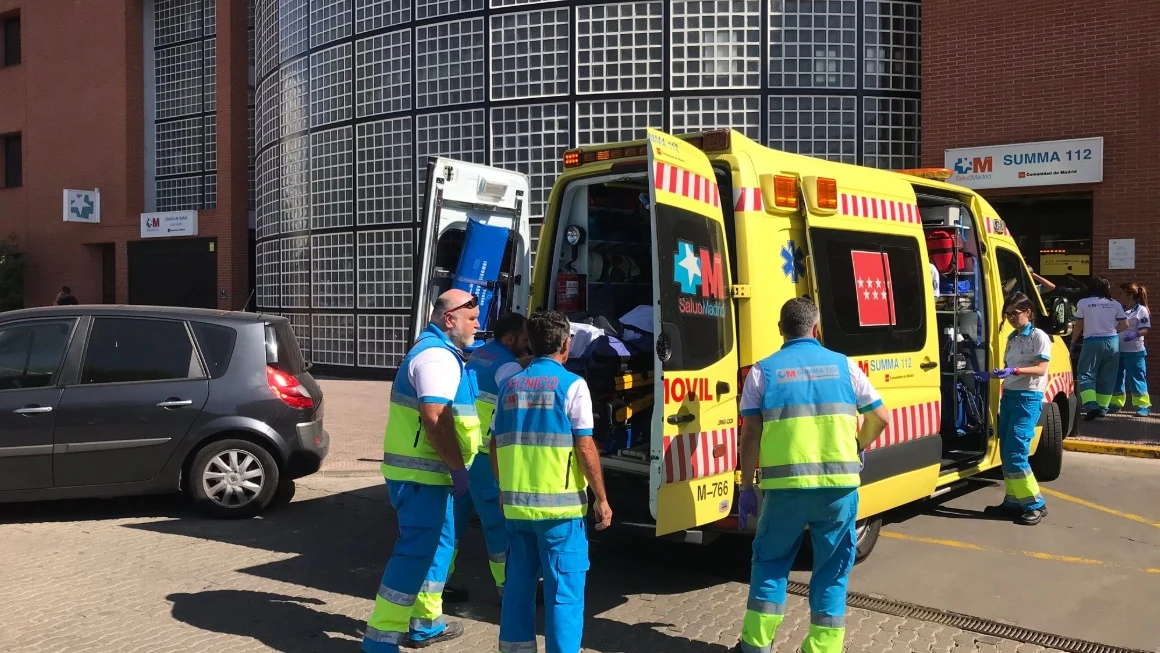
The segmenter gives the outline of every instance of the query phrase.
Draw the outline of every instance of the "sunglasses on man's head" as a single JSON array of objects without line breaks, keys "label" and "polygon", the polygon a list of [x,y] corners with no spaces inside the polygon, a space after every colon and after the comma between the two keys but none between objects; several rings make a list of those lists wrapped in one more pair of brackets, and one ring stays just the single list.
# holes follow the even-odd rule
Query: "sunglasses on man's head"
[{"label": "sunglasses on man's head", "polygon": [[468,310],[478,307],[478,298],[473,295],[470,300],[461,305],[446,311],[445,314],[449,314],[462,309],[466,309]]}]

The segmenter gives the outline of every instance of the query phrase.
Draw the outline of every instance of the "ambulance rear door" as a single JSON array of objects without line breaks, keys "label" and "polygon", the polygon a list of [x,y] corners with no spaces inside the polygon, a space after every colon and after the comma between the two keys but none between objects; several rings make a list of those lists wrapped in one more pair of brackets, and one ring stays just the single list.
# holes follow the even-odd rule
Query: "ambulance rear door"
[{"label": "ambulance rear door", "polygon": [[[463,288],[481,299],[481,333],[476,343],[482,342],[491,323],[498,316],[509,311],[525,313],[529,300],[531,245],[529,217],[530,182],[526,175],[508,170],[444,158],[432,157],[428,166],[425,207],[418,232],[409,328],[409,344],[414,341],[427,324],[436,298],[451,287]],[[386,243],[377,255],[408,254],[405,243]]]},{"label": "ambulance rear door", "polygon": [[730,513],[738,451],[737,345],[726,234],[719,191],[711,164],[703,152],[687,142],[656,130],[648,129],[649,198],[652,219],[655,350],[655,404],[651,434],[650,503],[658,536],[707,524],[725,518]]}]

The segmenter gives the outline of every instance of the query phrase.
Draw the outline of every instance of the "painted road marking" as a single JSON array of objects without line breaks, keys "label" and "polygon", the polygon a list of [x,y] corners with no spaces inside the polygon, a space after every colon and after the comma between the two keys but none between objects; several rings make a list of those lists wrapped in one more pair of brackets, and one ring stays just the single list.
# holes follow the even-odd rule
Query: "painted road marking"
[{"label": "painted road marking", "polygon": [[1121,511],[1098,504],[1054,490],[1040,486],[1040,491],[1045,494],[1090,508],[1137,522],[1155,527],[1160,528],[1160,524],[1149,518]]},{"label": "painted road marking", "polygon": [[1160,574],[1160,568],[1139,568],[1129,567],[1106,561],[1094,559],[1052,554],[1043,552],[1002,549],[997,547],[983,546],[961,541],[913,536],[895,532],[883,530],[879,535],[892,539],[919,543],[932,544],[956,548],[1020,556],[1034,558],[1039,560],[1113,568],[1139,573],[1152,574]]}]

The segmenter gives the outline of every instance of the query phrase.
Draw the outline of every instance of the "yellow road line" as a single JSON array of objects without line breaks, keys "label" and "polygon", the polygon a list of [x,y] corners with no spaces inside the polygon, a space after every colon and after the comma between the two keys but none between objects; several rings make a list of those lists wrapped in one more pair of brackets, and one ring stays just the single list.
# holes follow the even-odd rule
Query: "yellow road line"
[{"label": "yellow road line", "polygon": [[1098,504],[1051,489],[1041,486],[1040,491],[1045,494],[1090,508],[1140,523],[1160,528],[1160,523],[1156,523],[1152,519],[1134,514],[1121,511]]},{"label": "yellow road line", "polygon": [[1151,574],[1160,574],[1160,569],[1153,568],[1143,569],[1129,567],[1106,561],[1080,557],[1060,555],[1034,551],[1009,550],[996,547],[982,546],[962,541],[914,536],[896,532],[883,530],[879,535],[887,538],[918,543],[933,544],[955,548],[989,552],[1033,558],[1046,561],[1114,568],[1138,573]]}]

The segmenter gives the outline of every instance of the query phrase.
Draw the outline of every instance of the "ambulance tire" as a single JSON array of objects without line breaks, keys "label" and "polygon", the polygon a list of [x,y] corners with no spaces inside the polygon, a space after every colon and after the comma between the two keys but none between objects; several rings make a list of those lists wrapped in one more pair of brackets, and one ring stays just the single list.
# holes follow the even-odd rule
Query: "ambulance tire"
[{"label": "ambulance tire", "polygon": [[882,520],[880,516],[875,516],[859,521],[856,526],[856,549],[855,564],[859,563],[868,558],[871,553],[874,549],[878,540],[882,524]]},{"label": "ambulance tire", "polygon": [[1036,480],[1040,482],[1050,482],[1056,480],[1061,474],[1063,458],[1063,445],[1064,433],[1059,405],[1053,402],[1047,402],[1043,408],[1043,427],[1038,446],[1035,453],[1030,457],[1029,463]]}]

